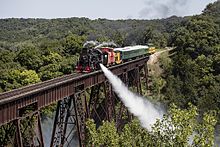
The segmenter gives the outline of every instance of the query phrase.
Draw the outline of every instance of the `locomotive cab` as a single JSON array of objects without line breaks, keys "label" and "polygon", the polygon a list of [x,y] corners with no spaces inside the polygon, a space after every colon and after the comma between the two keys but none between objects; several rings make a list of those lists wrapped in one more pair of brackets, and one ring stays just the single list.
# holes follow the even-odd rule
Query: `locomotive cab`
[{"label": "locomotive cab", "polygon": [[104,52],[103,55],[103,65],[105,65],[105,67],[108,63],[108,53]]},{"label": "locomotive cab", "polygon": [[115,62],[115,55],[113,49],[114,48],[106,47],[101,47],[100,50],[102,51],[103,55],[103,63],[105,66],[109,66],[114,64]]}]

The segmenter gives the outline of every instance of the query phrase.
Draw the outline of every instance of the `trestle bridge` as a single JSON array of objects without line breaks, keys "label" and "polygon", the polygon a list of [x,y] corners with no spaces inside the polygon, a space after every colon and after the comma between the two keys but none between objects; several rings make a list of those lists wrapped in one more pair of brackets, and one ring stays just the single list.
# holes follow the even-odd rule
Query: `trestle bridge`
[{"label": "trestle bridge", "polygon": [[[0,124],[6,133],[10,131],[14,130],[15,134],[13,145],[18,147],[29,146],[45,146],[44,139],[42,133],[42,127],[40,115],[40,111],[44,108],[56,102],[57,104],[51,138],[50,146],[71,146],[71,139],[72,141],[74,132],[78,137],[80,147],[81,146],[85,146],[85,123],[88,118],[93,118],[96,124],[100,124],[104,120],[115,120],[118,129],[124,124],[125,120],[123,120],[122,113],[126,113],[130,121],[131,117],[132,117],[124,106],[114,93],[110,84],[101,70],[85,74],[76,73],[67,75],[43,82],[24,87],[0,94]],[[122,64],[113,66],[109,68],[113,73],[121,78],[123,82],[129,86],[136,87],[137,93],[141,94],[142,85],[141,84],[141,80],[145,80],[147,84],[147,65],[148,57],[142,57]],[[33,141],[28,144],[24,143],[23,135],[24,127],[22,127],[22,120],[26,120],[27,124],[29,124],[28,121],[34,120],[35,122],[34,128],[35,134]],[[101,92],[105,96],[99,97]],[[31,127],[31,125],[27,125],[25,127]],[[6,123],[8,127],[4,127]]]}]

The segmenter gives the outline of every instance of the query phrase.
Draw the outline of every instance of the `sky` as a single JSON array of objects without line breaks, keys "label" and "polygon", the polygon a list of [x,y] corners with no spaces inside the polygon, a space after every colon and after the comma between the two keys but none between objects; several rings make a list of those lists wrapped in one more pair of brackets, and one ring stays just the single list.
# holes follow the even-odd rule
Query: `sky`
[{"label": "sky", "polygon": [[104,18],[111,19],[149,19],[166,18],[173,15],[180,16],[187,16],[191,15],[200,14],[207,4],[208,4],[217,0],[0,0],[0,18],[57,18],[80,17],[86,17],[92,19]]}]

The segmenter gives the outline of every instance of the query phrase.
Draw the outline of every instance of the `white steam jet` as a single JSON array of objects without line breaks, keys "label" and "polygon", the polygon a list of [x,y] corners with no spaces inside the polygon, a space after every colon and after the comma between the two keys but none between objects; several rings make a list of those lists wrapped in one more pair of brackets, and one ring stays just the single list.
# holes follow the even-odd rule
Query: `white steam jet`
[{"label": "white steam jet", "polygon": [[101,68],[103,71],[105,75],[111,84],[112,84],[114,92],[115,92],[124,104],[133,115],[137,116],[140,121],[142,126],[150,131],[151,131],[151,126],[155,123],[157,119],[161,119],[163,117],[164,111],[163,112],[162,108],[158,107],[147,100],[147,99],[137,95],[129,90],[121,80],[104,66],[105,65],[100,64]]}]

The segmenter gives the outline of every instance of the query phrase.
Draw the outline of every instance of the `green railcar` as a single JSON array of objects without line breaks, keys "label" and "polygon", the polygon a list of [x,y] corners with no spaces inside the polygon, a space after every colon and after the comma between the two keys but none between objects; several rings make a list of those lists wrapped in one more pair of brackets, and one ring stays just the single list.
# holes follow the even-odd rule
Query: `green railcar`
[{"label": "green railcar", "polygon": [[140,56],[143,56],[148,54],[148,48],[150,47],[146,46],[139,45],[137,46],[129,46],[127,47],[114,49],[114,52],[120,52],[120,59],[123,61],[130,60],[128,59],[133,59]]}]

